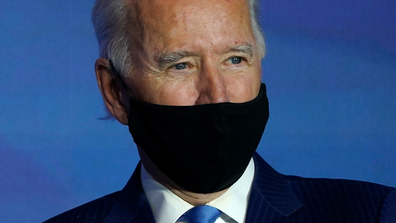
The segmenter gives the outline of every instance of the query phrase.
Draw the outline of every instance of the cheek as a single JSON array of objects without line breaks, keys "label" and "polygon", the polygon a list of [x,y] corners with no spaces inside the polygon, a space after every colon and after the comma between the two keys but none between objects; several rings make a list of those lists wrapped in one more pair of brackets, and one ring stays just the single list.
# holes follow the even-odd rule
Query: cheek
[{"label": "cheek", "polygon": [[157,88],[151,92],[151,96],[148,100],[148,102],[157,104],[166,105],[194,105],[197,97],[197,92],[192,83],[187,81],[183,82],[178,82],[180,83],[170,82],[162,83],[161,85],[157,86]]},{"label": "cheek", "polygon": [[261,80],[261,75],[259,70],[255,71],[252,71],[243,75],[240,75],[232,77],[228,79],[227,80],[227,91],[230,98],[231,102],[238,103],[249,101],[255,98],[258,94],[260,88]]}]

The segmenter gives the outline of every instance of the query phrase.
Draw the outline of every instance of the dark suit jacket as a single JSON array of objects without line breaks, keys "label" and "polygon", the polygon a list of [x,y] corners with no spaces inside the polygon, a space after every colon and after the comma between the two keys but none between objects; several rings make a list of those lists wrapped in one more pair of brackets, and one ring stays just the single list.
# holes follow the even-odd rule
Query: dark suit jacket
[{"label": "dark suit jacket", "polygon": [[[249,200],[246,223],[304,222],[311,223],[370,223],[378,222],[385,223],[396,223],[396,190],[390,187],[364,182],[347,180],[313,179],[282,175],[269,166],[259,155],[255,153],[254,158],[256,170]],[[155,222],[150,206],[141,186],[140,175],[140,165],[139,165],[123,190],[108,195],[73,209],[44,222],[47,223],[94,223],[98,222],[109,223],[146,223]]]}]

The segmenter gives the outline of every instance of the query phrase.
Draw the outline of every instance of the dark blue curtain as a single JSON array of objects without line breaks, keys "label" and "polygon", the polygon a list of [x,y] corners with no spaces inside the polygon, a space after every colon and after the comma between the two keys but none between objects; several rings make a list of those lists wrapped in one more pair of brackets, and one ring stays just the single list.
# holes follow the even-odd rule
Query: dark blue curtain
[{"label": "dark blue curtain", "polygon": [[[261,23],[266,34],[267,54],[263,62],[263,80],[267,85],[270,102],[270,119],[258,151],[269,163],[282,173],[312,177],[347,178],[367,181],[396,186],[396,99],[396,5],[391,0],[333,0],[267,1],[261,3]],[[1,222],[40,222],[51,216],[123,187],[139,159],[133,142],[126,127],[115,121],[104,121],[97,119],[105,115],[103,104],[95,79],[93,65],[98,55],[97,45],[90,19],[93,0],[50,1],[2,0],[0,4],[0,204]]]}]

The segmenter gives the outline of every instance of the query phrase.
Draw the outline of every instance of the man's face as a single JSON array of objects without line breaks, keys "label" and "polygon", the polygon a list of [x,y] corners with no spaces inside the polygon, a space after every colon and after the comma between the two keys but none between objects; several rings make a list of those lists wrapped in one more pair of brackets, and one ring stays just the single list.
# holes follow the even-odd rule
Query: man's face
[{"label": "man's face", "polygon": [[150,103],[166,105],[191,105],[226,102],[243,102],[251,100],[258,94],[261,81],[261,69],[260,60],[251,26],[248,4],[245,0],[153,0],[149,1],[140,1],[137,9],[139,13],[139,24],[142,28],[142,32],[138,34],[140,39],[141,49],[135,49],[133,56],[135,65],[131,78],[127,78],[126,82],[133,96]]}]

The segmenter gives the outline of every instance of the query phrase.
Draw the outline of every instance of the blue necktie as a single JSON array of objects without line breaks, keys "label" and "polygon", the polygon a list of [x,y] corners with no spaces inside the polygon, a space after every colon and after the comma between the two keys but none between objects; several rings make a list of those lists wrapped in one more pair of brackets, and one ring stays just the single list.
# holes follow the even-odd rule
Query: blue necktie
[{"label": "blue necktie", "polygon": [[216,208],[206,205],[201,205],[193,208],[184,213],[179,219],[178,221],[184,221],[187,223],[214,223],[219,216],[221,215],[221,211]]}]

